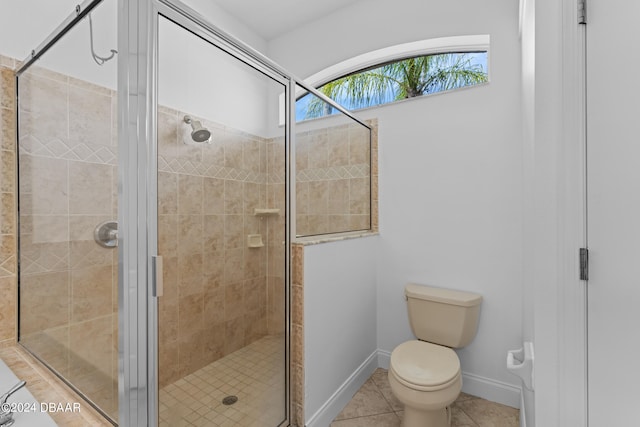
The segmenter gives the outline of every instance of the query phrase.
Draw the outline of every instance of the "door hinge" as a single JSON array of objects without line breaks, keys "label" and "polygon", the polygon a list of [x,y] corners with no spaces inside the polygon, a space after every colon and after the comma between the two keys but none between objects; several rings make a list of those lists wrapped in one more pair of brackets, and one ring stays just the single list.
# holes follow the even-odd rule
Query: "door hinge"
[{"label": "door hinge", "polygon": [[577,0],[578,24],[586,24],[587,22],[586,18],[587,20],[586,0]]},{"label": "door hinge", "polygon": [[579,252],[580,264],[580,280],[589,281],[589,250],[586,248],[580,248]]}]

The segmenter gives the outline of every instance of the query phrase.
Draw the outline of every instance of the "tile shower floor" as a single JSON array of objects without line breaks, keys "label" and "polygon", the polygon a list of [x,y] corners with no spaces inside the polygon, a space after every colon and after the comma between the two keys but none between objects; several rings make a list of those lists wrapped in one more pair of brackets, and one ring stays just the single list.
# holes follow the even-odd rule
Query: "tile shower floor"
[{"label": "tile shower floor", "polygon": [[[232,427],[272,427],[278,425],[284,418],[285,399],[284,378],[284,335],[264,337],[245,347],[214,362],[160,390],[159,414],[161,427],[191,426]],[[224,405],[221,400],[230,395],[238,396],[238,401],[231,405]]]},{"label": "tile shower floor", "polygon": [[[383,369],[377,369],[371,377],[354,396],[350,402],[332,422],[331,427],[400,427],[403,414],[403,408],[399,401],[392,394],[387,377],[387,371]],[[507,406],[492,402],[463,393],[459,397],[452,406],[452,427],[519,427],[519,410]]]}]

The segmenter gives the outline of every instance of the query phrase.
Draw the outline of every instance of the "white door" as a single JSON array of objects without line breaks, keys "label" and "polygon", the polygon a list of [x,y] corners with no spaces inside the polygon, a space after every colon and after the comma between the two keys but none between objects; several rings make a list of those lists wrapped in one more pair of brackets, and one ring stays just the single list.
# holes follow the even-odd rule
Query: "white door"
[{"label": "white door", "polygon": [[627,0],[587,0],[588,21],[587,28],[587,177],[588,244],[590,249],[590,275],[588,285],[588,359],[589,427],[599,427],[640,425],[638,407],[640,401],[640,119],[640,31],[638,24],[640,2]]}]

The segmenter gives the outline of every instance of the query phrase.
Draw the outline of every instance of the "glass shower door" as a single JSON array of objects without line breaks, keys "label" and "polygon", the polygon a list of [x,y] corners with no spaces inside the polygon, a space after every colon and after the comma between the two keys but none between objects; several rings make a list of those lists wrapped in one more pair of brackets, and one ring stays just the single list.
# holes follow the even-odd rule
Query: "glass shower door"
[{"label": "glass shower door", "polygon": [[287,336],[285,162],[285,128],[279,100],[285,89],[285,80],[239,59],[206,35],[187,30],[189,23],[177,23],[160,15],[158,25],[158,99],[157,111],[158,217],[158,252],[164,259],[164,292],[158,299],[158,352],[159,424],[165,426],[185,424],[276,427],[287,420]]},{"label": "glass shower door", "polygon": [[[37,60],[18,71],[19,244],[19,343],[113,421],[118,420],[118,249],[114,234],[108,231],[115,228],[118,208],[117,181],[118,148],[117,143],[116,90],[117,60],[107,61],[101,66],[93,62],[90,51],[84,49],[89,35],[89,22],[87,15],[57,37],[54,45],[43,49]],[[116,1],[88,4],[94,25],[101,33],[95,37],[95,43],[116,48]]]}]

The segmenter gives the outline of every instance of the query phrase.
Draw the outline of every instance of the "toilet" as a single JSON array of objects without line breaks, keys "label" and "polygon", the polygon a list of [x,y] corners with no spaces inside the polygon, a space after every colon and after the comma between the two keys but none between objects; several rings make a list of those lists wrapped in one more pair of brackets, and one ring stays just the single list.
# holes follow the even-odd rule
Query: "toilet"
[{"label": "toilet", "polygon": [[392,392],[404,406],[403,427],[449,427],[451,422],[451,414],[449,406],[457,399],[462,387],[462,382],[460,362],[453,348],[460,348],[470,344],[476,333],[482,296],[472,293],[407,283],[405,290],[410,323],[413,333],[419,339],[403,342],[392,351],[388,376]]}]

